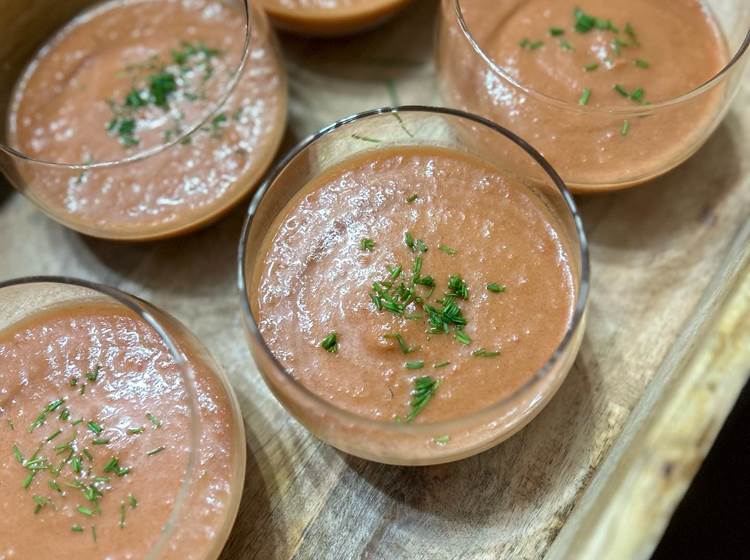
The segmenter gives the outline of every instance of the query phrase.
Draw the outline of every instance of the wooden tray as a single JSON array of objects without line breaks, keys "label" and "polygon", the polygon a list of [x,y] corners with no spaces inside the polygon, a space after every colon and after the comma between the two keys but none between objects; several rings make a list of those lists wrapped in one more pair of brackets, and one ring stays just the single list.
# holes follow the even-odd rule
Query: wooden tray
[{"label": "wooden tray", "polygon": [[[236,251],[245,208],[238,209],[216,226],[186,238],[146,245],[125,245],[88,239],[56,225],[6,186],[0,188],[0,274],[3,278],[37,274],[73,275],[114,285],[146,298],[180,318],[201,337],[226,368],[238,393],[247,425],[248,472],[240,514],[224,559],[329,558],[562,558],[645,558],[650,553],[746,380],[750,369],[750,89],[746,87],[723,124],[696,156],[670,174],[637,190],[579,200],[592,247],[593,287],[588,329],[578,361],[557,396],[531,425],[499,447],[462,462],[431,468],[401,468],[378,465],[346,456],[314,439],[284,412],[264,386],[245,346],[236,282]],[[436,1],[417,2],[389,25],[365,35],[332,43],[282,37],[291,78],[291,126],[287,144],[346,114],[378,106],[401,103],[437,103],[431,55]]]}]

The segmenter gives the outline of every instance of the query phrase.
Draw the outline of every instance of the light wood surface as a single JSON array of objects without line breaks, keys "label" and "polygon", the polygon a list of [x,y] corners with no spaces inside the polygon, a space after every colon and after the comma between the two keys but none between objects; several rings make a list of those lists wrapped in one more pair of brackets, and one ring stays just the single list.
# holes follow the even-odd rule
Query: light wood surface
[{"label": "light wood surface", "polygon": [[[245,345],[236,286],[236,252],[244,210],[238,209],[212,228],[181,239],[141,245],[126,245],[84,238],[53,223],[7,186],[0,188],[0,277],[63,273],[111,284],[146,298],[182,319],[211,349],[229,373],[239,397],[247,427],[248,463],[246,486],[238,520],[223,559],[470,558],[539,558],[543,556],[586,558],[647,557],[676,503],[731,407],[749,371],[747,259],[750,248],[750,91],[745,87],[722,125],[695,157],[676,170],[640,189],[579,200],[592,247],[593,285],[588,329],[577,363],[556,397],[531,425],[499,447],[459,463],[427,468],[388,467],[348,457],[317,441],[284,412],[263,385]],[[288,143],[348,113],[394,103],[437,103],[431,54],[436,3],[428,0],[417,2],[384,28],[355,38],[329,42],[284,37],[282,42],[291,74],[291,122]],[[619,536],[611,554],[604,552],[613,535]]]}]

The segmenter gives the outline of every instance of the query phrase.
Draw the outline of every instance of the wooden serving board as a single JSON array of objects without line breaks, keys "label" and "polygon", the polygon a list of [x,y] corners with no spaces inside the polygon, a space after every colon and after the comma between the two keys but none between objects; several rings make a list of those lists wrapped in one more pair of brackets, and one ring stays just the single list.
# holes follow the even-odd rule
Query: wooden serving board
[{"label": "wooden serving board", "polygon": [[[6,185],[0,187],[0,277],[42,274],[72,275],[114,285],[148,299],[182,319],[209,347],[228,371],[241,402],[247,429],[248,463],[246,485],[239,517],[223,559],[471,558],[645,558],[654,547],[672,511],[714,439],[750,371],[750,88],[745,87],[722,125],[694,158],[664,177],[636,190],[578,200],[591,243],[593,286],[588,328],[579,358],[559,393],[531,425],[497,448],[458,463],[428,468],[388,467],[349,457],[314,439],[283,410],[262,383],[244,342],[236,280],[237,247],[245,209],[239,208],[215,226],[186,238],[143,245],[116,244],[83,237],[52,222]],[[282,37],[291,80],[291,119],[287,145],[339,117],[378,105],[438,103],[431,57],[436,1],[418,1],[387,26],[355,38],[328,42]]]}]

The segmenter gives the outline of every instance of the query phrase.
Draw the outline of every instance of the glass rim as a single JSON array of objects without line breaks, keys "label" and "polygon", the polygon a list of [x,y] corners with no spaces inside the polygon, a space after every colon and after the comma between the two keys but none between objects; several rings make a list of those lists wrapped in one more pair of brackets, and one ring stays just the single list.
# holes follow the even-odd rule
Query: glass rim
[{"label": "glass rim", "polygon": [[185,386],[187,397],[190,420],[189,425],[190,436],[189,441],[190,449],[182,480],[169,516],[156,537],[156,542],[148,550],[146,558],[155,560],[162,555],[187,511],[185,507],[191,488],[191,482],[197,466],[197,456],[200,443],[200,427],[198,421],[198,397],[194,387],[195,379],[184,354],[168,331],[152,313],[150,308],[171,318],[171,316],[145,300],[117,288],[86,280],[65,276],[39,275],[21,277],[0,281],[0,290],[20,286],[36,284],[53,284],[83,288],[111,298],[133,312],[153,329],[167,348],[179,369]]},{"label": "glass rim", "polygon": [[225,104],[234,91],[247,64],[249,57],[252,33],[250,0],[237,0],[242,8],[244,37],[240,59],[223,91],[191,128],[180,134],[173,137],[169,142],[165,142],[137,152],[129,156],[119,159],[86,163],[82,162],[77,164],[51,161],[32,157],[12,147],[4,141],[0,141],[0,151],[11,157],[27,163],[48,167],[79,171],[102,169],[107,169],[144,160],[166,151],[190,137],[203,127],[209,124],[211,120]]},{"label": "glass rim", "polygon": [[[547,379],[549,373],[563,358],[585,316],[590,290],[590,266],[588,242],[580,214],[571,194],[558,174],[547,160],[533,147],[510,130],[480,116],[457,109],[416,105],[406,105],[394,107],[384,107],[357,113],[341,119],[304,138],[283,157],[268,174],[252,198],[242,230],[238,255],[238,286],[242,303],[242,312],[245,323],[267,359],[307,398],[311,399],[327,411],[331,411],[350,422],[390,432],[417,434],[431,434],[439,429],[449,431],[474,420],[478,420],[516,401],[533,390],[541,382]],[[506,396],[488,406],[458,418],[427,423],[403,424],[365,417],[330,403],[306,387],[292,376],[271,351],[261,334],[251,308],[245,266],[249,257],[247,246],[255,212],[270,188],[292,160],[316,143],[321,138],[347,125],[370,118],[408,112],[425,113],[459,118],[483,126],[513,142],[542,167],[562,197],[574,223],[579,247],[580,269],[577,278],[579,282],[578,296],[570,320],[563,337],[546,362],[523,384]]]},{"label": "glass rim", "polygon": [[526,94],[552,105],[562,108],[573,109],[581,113],[638,116],[651,114],[655,110],[680,104],[714,88],[718,83],[722,81],[739,62],[750,47],[750,27],[746,33],[744,39],[725,65],[714,75],[702,84],[683,94],[645,106],[631,107],[622,107],[610,106],[598,107],[590,105],[581,105],[577,102],[569,101],[545,94],[520,82],[512,76],[485,51],[472,33],[465,19],[461,5],[462,0],[447,0],[453,3],[455,15],[462,33],[473,49],[493,71]]}]

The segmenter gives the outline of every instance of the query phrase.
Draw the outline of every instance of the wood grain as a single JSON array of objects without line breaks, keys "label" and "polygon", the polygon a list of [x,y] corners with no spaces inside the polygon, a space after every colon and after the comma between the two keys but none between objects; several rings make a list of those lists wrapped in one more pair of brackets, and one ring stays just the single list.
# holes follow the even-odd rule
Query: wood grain
[{"label": "wood grain", "polygon": [[[348,457],[314,439],[283,411],[264,386],[248,353],[240,322],[235,259],[244,210],[240,208],[213,227],[185,238],[143,245],[125,245],[85,238],[56,225],[7,187],[0,189],[0,273],[4,278],[34,274],[66,274],[111,284],[145,297],[183,320],[211,349],[229,373],[242,405],[248,436],[248,474],[239,518],[224,554],[225,559],[469,558],[541,558],[564,528],[562,538],[593,520],[589,535],[599,526],[586,512],[603,512],[602,490],[618,477],[601,480],[597,470],[623,435],[668,422],[686,427],[683,437],[701,452],[683,456],[693,467],[684,471],[683,487],[708,446],[741,381],[735,374],[715,377],[720,399],[709,400],[693,414],[674,414],[665,400],[664,379],[695,379],[680,373],[698,339],[683,342],[686,331],[709,335],[722,307],[700,305],[717,285],[728,291],[741,278],[741,270],[726,265],[730,249],[742,241],[750,210],[750,92],[745,88],[725,121],[696,156],[671,173],[639,189],[579,201],[592,246],[593,286],[589,326],[577,364],[556,397],[531,425],[499,447],[459,463],[427,468],[388,467]],[[328,42],[282,37],[291,83],[291,122],[287,144],[346,114],[391,103],[437,103],[431,54],[436,2],[426,0],[417,2],[386,27],[354,38]],[[660,520],[667,518],[679,489],[617,483],[617,495],[644,487],[661,506]],[[656,427],[648,447],[627,447],[637,454],[646,449],[675,449]],[[564,558],[576,549],[561,540],[550,550]],[[663,523],[648,534],[649,543],[657,537]],[[651,411],[664,410],[659,424]]]}]

